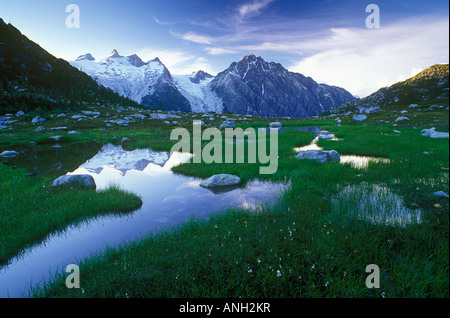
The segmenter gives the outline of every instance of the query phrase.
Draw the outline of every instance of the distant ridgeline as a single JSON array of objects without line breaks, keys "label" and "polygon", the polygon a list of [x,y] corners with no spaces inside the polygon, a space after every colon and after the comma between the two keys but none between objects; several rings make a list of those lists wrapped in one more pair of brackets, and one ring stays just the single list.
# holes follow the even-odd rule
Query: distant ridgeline
[{"label": "distant ridgeline", "polygon": [[449,64],[437,64],[428,68],[416,75],[404,81],[395,84],[389,87],[382,88],[369,96],[364,98],[351,101],[339,106],[333,107],[322,115],[337,114],[342,114],[351,111],[355,111],[363,109],[369,109],[372,107],[381,107],[393,103],[403,104],[431,100],[442,99],[444,100],[449,98]]},{"label": "distant ridgeline", "polygon": [[75,107],[84,102],[118,103],[122,105],[138,106],[136,102],[121,96],[111,90],[99,85],[88,75],[71,66],[68,62],[56,58],[23,35],[12,24],[6,24],[0,17],[0,114],[20,110],[29,111],[37,108],[46,109]]}]

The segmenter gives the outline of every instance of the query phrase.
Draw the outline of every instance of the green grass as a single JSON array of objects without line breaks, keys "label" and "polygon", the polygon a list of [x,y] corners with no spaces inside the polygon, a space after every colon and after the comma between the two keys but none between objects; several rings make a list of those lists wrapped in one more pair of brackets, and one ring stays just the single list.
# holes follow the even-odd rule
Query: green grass
[{"label": "green grass", "polygon": [[[292,185],[275,207],[269,207],[258,213],[236,210],[213,216],[207,221],[192,221],[178,228],[159,233],[122,247],[104,251],[80,263],[81,275],[81,290],[70,290],[65,287],[63,274],[59,274],[43,288],[30,292],[32,297],[362,297],[449,297],[449,251],[448,240],[449,236],[448,199],[433,197],[433,192],[442,190],[448,193],[448,141],[432,139],[420,136],[420,131],[407,127],[401,128],[401,134],[394,134],[392,126],[345,123],[337,128],[333,121],[322,121],[320,127],[336,134],[340,141],[321,140],[319,144],[326,149],[334,149],[343,154],[366,155],[389,158],[391,163],[372,163],[368,169],[359,170],[351,168],[349,164],[322,164],[293,159],[293,148],[308,144],[313,138],[312,133],[288,130],[279,135],[279,168],[276,174],[262,178],[275,181],[289,179]],[[353,210],[359,199],[357,195],[346,198],[339,195],[344,187],[351,185],[357,188],[364,184],[374,185],[381,184],[403,200],[405,207],[422,210],[423,222],[402,227],[383,224],[376,225],[360,219]],[[258,164],[198,164],[188,163],[175,168],[176,172],[203,177],[224,172],[240,175],[246,182],[258,176]],[[377,264],[381,271],[381,289],[367,289],[365,267],[370,264]],[[386,205],[394,206],[393,196],[386,196]],[[369,202],[365,206],[376,212],[377,205]],[[301,125],[316,125],[316,121],[303,121]],[[290,121],[282,124],[296,126],[300,121]],[[259,122],[247,126],[258,127]],[[431,152],[427,157],[423,151]]]},{"label": "green grass", "polygon": [[20,253],[27,247],[42,240],[50,233],[63,230],[70,224],[76,223],[98,214],[128,212],[139,208],[142,203],[141,199],[135,195],[123,191],[113,186],[106,190],[97,192],[79,188],[55,188],[51,186],[51,180],[47,178],[43,179],[28,177],[23,169],[16,170],[0,163],[0,251],[0,264],[5,263],[12,257]]},{"label": "green grass", "polygon": [[[357,170],[346,164],[322,164],[294,159],[294,148],[309,144],[315,135],[303,131],[287,130],[279,134],[279,167],[275,175],[259,175],[259,164],[184,164],[175,168],[174,172],[205,178],[218,173],[237,174],[246,182],[256,178],[272,181],[291,181],[291,187],[274,207],[267,207],[258,214],[240,210],[232,210],[212,216],[207,222],[194,220],[184,225],[114,249],[109,249],[81,262],[81,290],[69,290],[64,286],[65,274],[59,273],[43,287],[29,293],[33,297],[449,297],[449,200],[432,195],[436,191],[448,192],[449,140],[438,140],[420,136],[420,129],[434,126],[440,131],[448,131],[448,111],[429,112],[410,110],[411,121],[392,126],[394,120],[407,105],[387,105],[381,113],[371,114],[365,123],[357,123],[341,116],[342,124],[339,128],[333,119],[282,119],[283,127],[318,126],[335,134],[339,141],[320,140],[319,145],[327,150],[336,150],[342,155],[374,156],[389,159],[390,163],[371,163],[367,169]],[[49,180],[31,179],[25,176],[25,171],[19,171],[0,165],[2,202],[11,202],[0,208],[1,213],[9,216],[8,223],[0,222],[3,237],[17,218],[23,223],[21,229],[39,224],[42,233],[23,243],[16,232],[9,234],[11,243],[5,244],[13,255],[29,244],[40,241],[48,233],[65,228],[67,223],[93,215],[114,210],[123,195],[130,200],[129,195],[113,190],[97,194],[83,190],[58,190],[47,187]],[[17,123],[13,131],[0,131],[0,146],[13,150],[14,145],[30,142],[48,143],[50,136],[63,135],[63,143],[91,142],[120,144],[124,136],[132,139],[123,146],[130,149],[147,147],[168,152],[175,142],[168,139],[173,126],[163,124],[164,120],[138,121],[128,127],[105,127],[104,116],[111,108],[91,107],[102,112],[101,118],[75,123],[57,118],[43,124],[48,128],[64,126],[80,131],[82,135],[69,135],[65,132],[34,133],[35,127],[28,123]],[[382,197],[385,206],[394,208],[399,197],[406,209],[422,210],[422,222],[403,227],[368,223],[355,212],[367,191],[377,185],[385,187],[390,194]],[[381,289],[367,290],[365,267],[376,263],[381,269]],[[253,118],[244,123],[237,121],[239,128],[264,127],[276,119]],[[178,119],[180,126],[192,131],[192,117]],[[368,202],[363,208],[376,212],[380,205]],[[357,190],[346,198],[342,190],[348,188]],[[423,108],[436,103],[430,100],[419,105]],[[209,123],[218,127],[221,119]],[[380,124],[380,120],[388,120],[390,124]],[[47,215],[45,219],[51,226],[42,221],[42,215]],[[135,111],[126,111],[121,114],[131,114]],[[83,215],[78,215],[82,206]]]}]

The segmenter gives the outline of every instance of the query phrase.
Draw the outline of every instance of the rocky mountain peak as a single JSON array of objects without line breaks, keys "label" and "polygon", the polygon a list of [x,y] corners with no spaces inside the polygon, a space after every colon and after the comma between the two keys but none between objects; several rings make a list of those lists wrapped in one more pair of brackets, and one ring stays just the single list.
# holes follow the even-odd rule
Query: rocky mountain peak
[{"label": "rocky mountain peak", "polygon": [[121,57],[116,49],[114,49],[106,59],[107,60],[111,59],[112,58],[119,58]]},{"label": "rocky mountain peak", "polygon": [[208,73],[201,70],[197,71],[199,72],[194,72],[195,76],[192,78],[190,78],[190,81],[193,83],[198,84],[202,81],[206,79],[213,78],[213,76],[209,74]]},{"label": "rocky mountain peak", "polygon": [[149,62],[154,62],[161,63],[162,64],[161,60],[157,57],[155,58]]},{"label": "rocky mountain peak", "polygon": [[86,60],[89,61],[93,61],[96,59],[89,53],[82,55],[77,58],[76,61],[82,61]]},{"label": "rocky mountain peak", "polygon": [[140,67],[146,65],[138,55],[134,54],[127,57],[129,62],[133,65],[137,67]]},{"label": "rocky mountain peak", "polygon": [[[245,61],[249,62],[257,60],[259,58],[256,55],[252,54],[248,55],[247,55],[241,58],[241,61]],[[260,59],[262,58],[260,57],[259,57]]]}]

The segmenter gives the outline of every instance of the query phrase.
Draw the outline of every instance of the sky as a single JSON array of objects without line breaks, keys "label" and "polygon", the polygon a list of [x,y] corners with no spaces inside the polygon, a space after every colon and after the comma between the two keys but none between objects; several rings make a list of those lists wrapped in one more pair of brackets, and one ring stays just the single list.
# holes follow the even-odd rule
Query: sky
[{"label": "sky", "polygon": [[[383,87],[411,77],[431,65],[449,62],[449,2],[440,0],[372,0],[368,1],[354,0],[317,0],[313,1],[291,0],[229,0],[225,1],[197,0],[69,0],[0,0],[0,17],[7,23],[11,23],[25,35],[55,56],[71,61],[83,54],[90,53],[98,60],[107,57],[114,48],[123,56],[136,54],[146,62],[158,56],[172,74],[189,74],[200,69],[214,75],[224,70],[233,62],[238,61],[245,55],[253,54],[263,57],[266,61],[280,63],[290,71],[308,76],[320,83],[343,87],[356,96],[364,97]],[[65,21],[73,13],[65,11],[70,3],[79,7],[79,28],[68,28]],[[378,20],[373,19],[374,10],[366,10],[369,4],[375,4],[379,10],[379,28],[368,28],[367,19],[372,24]]]}]

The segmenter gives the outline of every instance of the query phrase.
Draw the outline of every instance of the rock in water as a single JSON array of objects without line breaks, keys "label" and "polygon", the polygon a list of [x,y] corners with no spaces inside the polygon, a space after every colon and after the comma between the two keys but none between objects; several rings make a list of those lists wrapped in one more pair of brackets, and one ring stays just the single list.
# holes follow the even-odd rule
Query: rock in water
[{"label": "rock in water", "polygon": [[335,135],[327,131],[320,131],[319,135],[317,136],[321,139],[334,139],[336,138]]},{"label": "rock in water", "polygon": [[18,155],[19,153],[15,151],[5,151],[1,153],[0,156],[1,157],[14,157]]},{"label": "rock in water", "polygon": [[273,122],[269,124],[269,127],[272,128],[282,128],[282,124],[279,122]]},{"label": "rock in water", "polygon": [[200,183],[200,186],[205,187],[217,187],[230,186],[237,185],[241,183],[241,179],[238,176],[226,174],[218,174],[220,175],[215,175],[204,181]]},{"label": "rock in water", "polygon": [[94,179],[91,175],[65,175],[58,178],[53,182],[52,186],[56,187],[57,186],[69,186],[77,184],[80,185],[85,188],[94,189],[96,188],[95,180]]},{"label": "rock in water", "polygon": [[320,162],[324,164],[328,162],[340,162],[340,154],[333,150],[329,151],[317,150],[309,150],[307,151],[303,151],[301,152],[297,155],[294,157],[300,160],[315,160]]}]

